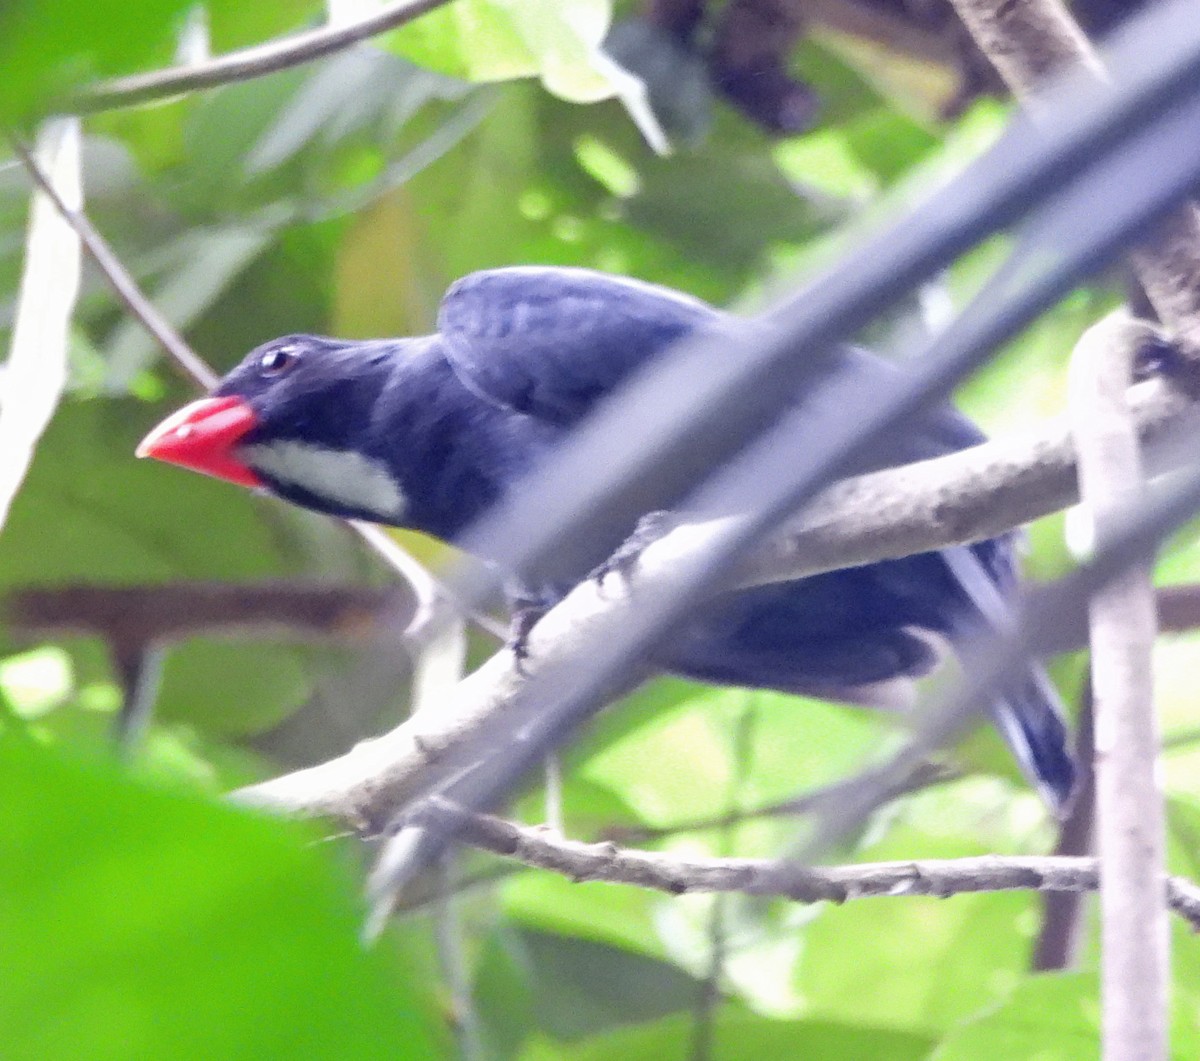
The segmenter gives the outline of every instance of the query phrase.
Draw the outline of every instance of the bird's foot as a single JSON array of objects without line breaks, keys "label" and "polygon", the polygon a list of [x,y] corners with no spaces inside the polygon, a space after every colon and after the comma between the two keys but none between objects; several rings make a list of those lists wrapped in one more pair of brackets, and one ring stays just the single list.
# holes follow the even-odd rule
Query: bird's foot
[{"label": "bird's foot", "polygon": [[545,602],[521,599],[513,602],[506,646],[513,654],[517,673],[523,677],[527,676],[526,663],[529,657],[528,641],[532,630],[549,609]]},{"label": "bird's foot", "polygon": [[631,534],[609,557],[589,574],[588,578],[595,581],[602,590],[607,577],[614,574],[625,580],[631,575],[645,549],[668,533],[677,523],[677,516],[669,510],[658,510],[642,516]]}]

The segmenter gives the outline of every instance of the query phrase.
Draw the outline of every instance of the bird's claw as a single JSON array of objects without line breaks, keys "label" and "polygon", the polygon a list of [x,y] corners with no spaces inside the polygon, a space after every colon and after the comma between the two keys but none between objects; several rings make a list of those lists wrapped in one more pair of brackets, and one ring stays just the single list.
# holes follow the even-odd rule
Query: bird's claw
[{"label": "bird's claw", "polygon": [[506,646],[513,654],[517,673],[523,677],[527,677],[526,663],[529,657],[528,639],[533,629],[549,609],[543,604],[530,601],[519,601],[513,605]]},{"label": "bird's claw", "polygon": [[646,548],[661,538],[675,526],[676,518],[671,511],[659,510],[642,516],[631,534],[610,556],[589,574],[589,580],[594,580],[602,590],[606,578],[610,575],[616,575],[623,579],[628,579]]}]

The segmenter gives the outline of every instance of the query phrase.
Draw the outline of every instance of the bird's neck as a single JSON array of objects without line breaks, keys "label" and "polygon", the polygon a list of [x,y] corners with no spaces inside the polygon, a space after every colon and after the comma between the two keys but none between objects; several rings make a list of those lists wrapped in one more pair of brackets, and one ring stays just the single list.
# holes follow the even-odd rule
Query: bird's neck
[{"label": "bird's neck", "polygon": [[451,541],[482,514],[552,446],[559,431],[486,401],[462,385],[434,341],[428,349],[414,355],[392,376],[376,408],[376,436],[397,480],[404,484],[406,507],[402,525]]}]

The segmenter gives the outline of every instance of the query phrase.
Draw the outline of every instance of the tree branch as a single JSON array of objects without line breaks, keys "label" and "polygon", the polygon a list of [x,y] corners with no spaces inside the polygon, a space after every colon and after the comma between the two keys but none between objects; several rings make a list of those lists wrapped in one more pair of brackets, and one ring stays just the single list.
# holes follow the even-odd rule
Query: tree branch
[{"label": "tree branch", "polygon": [[370,16],[357,21],[326,26],[212,58],[204,62],[118,78],[94,85],[61,102],[58,109],[72,113],[87,113],[139,104],[183,93],[256,78],[331,55],[386,31],[399,27],[448,2],[444,0],[401,0],[382,8]]},{"label": "tree branch", "polygon": [[[1097,833],[1101,878],[1102,970],[1106,1056],[1125,1059],[1165,1058],[1168,1050],[1169,948],[1168,918],[1159,882],[1165,870],[1165,814],[1158,780],[1160,737],[1154,712],[1152,658],[1156,629],[1149,557],[1135,564],[1090,602],[1091,664],[1095,701]],[[1081,490],[1099,540],[1109,535],[1124,512],[1143,501],[1146,491],[1137,434],[1124,399],[1131,374],[1129,331],[1139,326],[1119,314],[1091,327],[1080,341],[1072,358],[1069,396],[1079,456]]]},{"label": "tree branch", "polygon": [[[1060,0],[951,0],[979,46],[999,71],[1014,96],[1037,113],[1042,101],[1037,92],[1051,74],[1071,68],[1086,71],[1100,81],[1106,77],[1103,61]],[[1186,203],[1155,225],[1132,255],[1134,269],[1158,315],[1193,362],[1200,362],[1200,217],[1194,204]]]},{"label": "tree branch", "polygon": [[[566,839],[540,828],[519,825],[493,816],[472,813],[438,796],[422,802],[407,823],[451,829],[461,841],[533,868],[549,870],[578,882],[599,881],[632,885],[676,895],[695,892],[730,892],[786,898],[798,903],[843,902],[872,897],[929,896],[943,898],[958,894],[1018,890],[1050,892],[1094,892],[1099,885],[1097,862],[1091,858],[1043,856],[985,856],[957,859],[853,864],[814,868],[775,860],[729,858],[685,859],[603,843],[592,844]],[[1169,908],[1200,930],[1200,887],[1184,878],[1165,877]]]},{"label": "tree branch", "polygon": [[178,640],[197,635],[256,635],[300,639],[361,638],[408,627],[416,606],[414,596],[403,582],[382,589],[359,586],[335,586],[278,581],[250,583],[179,582],[140,586],[103,586],[88,584],[22,589],[0,599],[0,611],[8,628],[39,635],[73,633],[98,634],[111,644],[135,647]]},{"label": "tree branch", "polygon": [[[843,480],[824,491],[780,537],[757,550],[739,570],[738,582],[743,585],[767,583],[983,540],[1078,502],[1075,455],[1066,418],[1059,416],[1024,434],[1015,434],[948,456]],[[1193,406],[1189,397],[1169,382],[1147,381],[1130,391],[1130,405],[1146,443],[1151,443]]]},{"label": "tree branch", "polygon": [[[302,815],[329,816],[366,831],[379,831],[397,808],[429,791],[478,758],[500,727],[530,710],[529,679],[567,666],[576,654],[627,625],[642,599],[676,580],[679,560],[721,529],[713,523],[679,526],[646,548],[628,578],[582,582],[535,626],[528,639],[528,656],[520,665],[505,648],[467,678],[443,702],[439,711],[425,713],[333,760],[240,790],[239,798],[253,804]],[[1073,458],[1064,423],[1056,421],[1040,432],[1018,439],[998,440],[958,454],[849,480],[832,487],[793,528],[784,546],[771,546],[743,571],[742,584],[779,581],[980,539],[1075,502]],[[1155,437],[1191,406],[1187,398],[1160,382],[1151,380],[1130,392],[1147,430]],[[997,517],[989,507],[996,496],[1003,497]]]}]

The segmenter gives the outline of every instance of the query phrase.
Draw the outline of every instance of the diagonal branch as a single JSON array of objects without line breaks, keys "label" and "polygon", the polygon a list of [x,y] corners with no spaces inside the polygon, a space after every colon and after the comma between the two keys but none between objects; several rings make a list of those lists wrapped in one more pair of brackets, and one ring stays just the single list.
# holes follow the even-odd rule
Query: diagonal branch
[{"label": "diagonal branch", "polygon": [[[524,826],[493,816],[470,812],[437,796],[421,803],[410,823],[452,828],[461,841],[528,866],[561,874],[577,882],[600,881],[633,885],[676,895],[697,892],[729,892],[786,898],[798,903],[843,902],[865,898],[915,896],[947,897],[958,894],[1019,890],[1050,892],[1095,892],[1100,878],[1094,858],[1054,856],[986,856],[955,859],[853,864],[827,867],[812,867],[766,859],[719,858],[686,859],[604,843],[591,844],[567,839],[541,828]],[[1182,877],[1165,877],[1168,906],[1195,929],[1200,929],[1200,887]]]},{"label": "diagonal branch", "polygon": [[[1046,100],[1038,93],[1053,74],[1069,69],[1085,71],[1099,82],[1107,78],[1104,62],[1060,0],[1027,0],[1017,3],[1006,0],[951,0],[983,52],[995,66],[1014,95],[1037,114]],[[1133,267],[1156,312],[1172,334],[1184,344],[1184,352],[1193,359],[1200,359],[1200,216],[1194,203],[1186,203],[1155,224],[1131,256]]]},{"label": "diagonal branch", "polygon": [[118,78],[94,85],[62,102],[59,109],[69,112],[86,113],[135,105],[183,93],[256,78],[334,54],[372,37],[405,24],[445,4],[449,0],[399,0],[360,20],[322,27],[215,57],[203,62]]},{"label": "diagonal branch", "polygon": [[[366,831],[379,831],[399,806],[427,793],[477,757],[495,738],[495,729],[532,708],[529,682],[567,667],[578,654],[627,625],[644,600],[676,580],[680,559],[701,548],[712,534],[721,532],[720,521],[680,526],[646,548],[629,578],[582,582],[538,623],[529,636],[527,658],[520,664],[506,648],[465,679],[434,712],[425,713],[333,760],[243,789],[238,796],[246,802],[286,812],[334,818]],[[979,539],[1075,502],[1073,453],[1062,422],[1056,422],[1022,440],[1002,439],[955,455],[848,480],[831,488],[793,528],[789,546],[770,546],[746,568],[751,582],[780,581]],[[1191,407],[1186,398],[1157,380],[1132,391],[1141,421],[1156,436]],[[992,498],[1003,495],[1011,501],[1000,517],[989,514]],[[910,513],[907,521],[894,514],[895,525],[879,518],[880,513]]]}]

